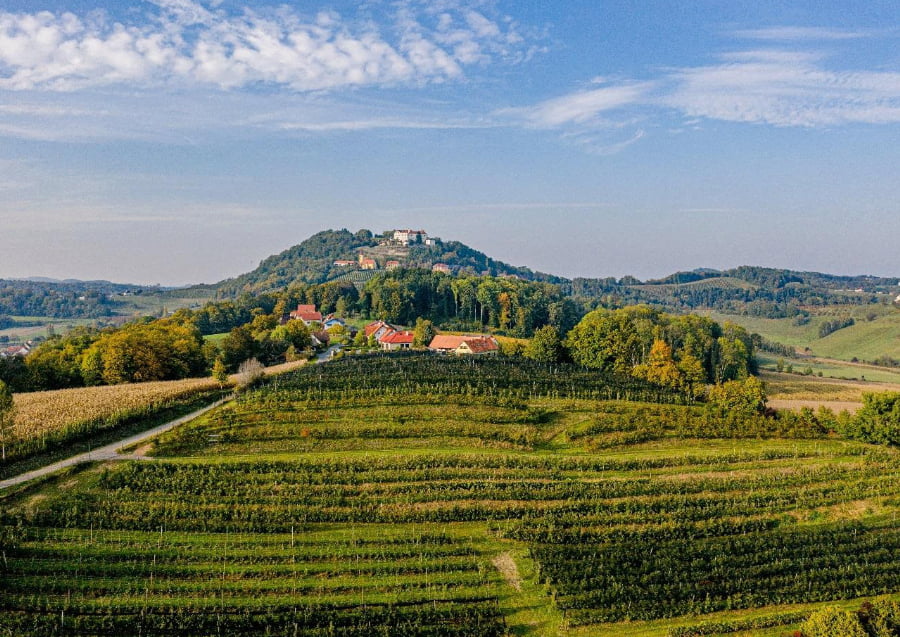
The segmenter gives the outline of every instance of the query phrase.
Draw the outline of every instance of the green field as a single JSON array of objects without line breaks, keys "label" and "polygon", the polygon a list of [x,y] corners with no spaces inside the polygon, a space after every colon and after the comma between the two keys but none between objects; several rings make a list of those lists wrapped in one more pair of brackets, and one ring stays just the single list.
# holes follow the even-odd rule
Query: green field
[{"label": "green field", "polygon": [[[830,314],[811,317],[809,323],[798,326],[793,318],[773,319],[716,313],[709,314],[716,321],[730,321],[744,327],[751,333],[756,332],[770,340],[801,349],[810,348],[812,355],[849,361],[855,358],[864,361],[872,361],[882,356],[887,356],[900,360],[900,311],[891,307],[850,306],[843,308],[829,308]],[[855,324],[832,333],[823,338],[819,337],[819,325],[838,316],[853,316]],[[874,320],[867,320],[870,312],[875,314]]]},{"label": "green field", "polygon": [[823,377],[830,378],[852,380],[861,380],[893,384],[900,383],[900,369],[867,365],[861,365],[832,360],[821,361],[814,358],[785,358],[766,352],[756,352],[756,358],[760,369],[766,371],[775,371],[779,360],[792,366],[794,374],[800,374],[805,371],[812,370],[813,376],[821,373]]},{"label": "green field", "polygon": [[718,634],[788,635],[812,609],[835,600],[858,607],[861,597],[900,593],[900,452],[843,440],[815,427],[760,418],[723,419],[634,381],[621,381],[569,368],[504,359],[469,359],[412,355],[349,358],[287,374],[158,439],[147,460],[101,464],[5,495],[4,561],[0,563],[0,631],[20,635],[72,634],[311,635],[667,635],[679,628],[716,623]]}]

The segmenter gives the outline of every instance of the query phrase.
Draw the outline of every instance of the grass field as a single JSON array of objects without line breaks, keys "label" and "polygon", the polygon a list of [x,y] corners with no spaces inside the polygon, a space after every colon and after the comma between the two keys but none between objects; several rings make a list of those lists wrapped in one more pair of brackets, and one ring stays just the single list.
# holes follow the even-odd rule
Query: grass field
[{"label": "grass field", "polygon": [[665,637],[678,628],[718,623],[719,635],[789,635],[809,611],[835,600],[857,607],[861,597],[900,592],[900,452],[842,440],[811,428],[777,432],[777,423],[760,417],[740,427],[710,419],[702,407],[626,401],[651,397],[643,387],[525,362],[418,356],[373,356],[300,369],[159,438],[148,460],[101,464],[4,495],[1,508],[21,523],[4,536],[6,561],[1,563],[0,629],[15,634],[444,635],[633,635]]},{"label": "grass field", "polygon": [[800,374],[809,368],[816,377],[821,372],[823,377],[827,378],[854,381],[895,384],[900,382],[900,369],[861,364],[839,361],[834,359],[800,358],[783,358],[767,352],[756,352],[756,359],[761,370],[768,371],[776,371],[778,360],[783,360],[784,364],[792,366],[794,374]]},{"label": "grass field", "polygon": [[[854,358],[870,362],[884,355],[900,359],[900,312],[893,307],[849,306],[838,310],[831,308],[832,314],[811,317],[809,323],[797,326],[793,318],[771,319],[715,313],[709,314],[716,322],[728,320],[744,327],[749,331],[758,333],[770,340],[801,349],[808,347],[814,355],[850,361]],[[832,333],[823,338],[819,338],[819,326],[827,320],[833,319],[837,315],[855,317],[855,324]],[[874,320],[866,320],[869,312],[876,314]]]},{"label": "grass field", "polygon": [[82,325],[91,325],[95,323],[95,319],[61,319],[48,317],[26,316],[16,316],[12,319],[21,322],[38,323],[38,325],[23,327],[19,326],[4,329],[0,329],[0,336],[6,336],[14,343],[20,343],[37,338],[47,338],[49,330],[47,326],[52,325],[55,333],[64,333],[74,327]]}]

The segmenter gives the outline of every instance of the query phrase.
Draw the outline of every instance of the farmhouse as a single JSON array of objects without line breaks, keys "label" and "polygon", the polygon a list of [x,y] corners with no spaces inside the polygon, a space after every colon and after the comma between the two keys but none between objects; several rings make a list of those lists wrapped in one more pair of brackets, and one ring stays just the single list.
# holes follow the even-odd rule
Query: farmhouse
[{"label": "farmhouse", "polygon": [[356,262],[352,260],[336,260],[333,264],[334,266],[343,267],[347,267],[352,266],[356,264]]},{"label": "farmhouse", "polygon": [[31,349],[30,344],[27,343],[23,345],[13,345],[0,350],[0,357],[4,358],[23,357],[30,353]]},{"label": "farmhouse", "polygon": [[414,333],[411,331],[393,331],[381,337],[379,341],[383,350],[387,351],[406,350],[411,349],[414,339]]},{"label": "farmhouse", "polygon": [[388,260],[385,264],[385,269],[390,271],[396,269],[400,267],[400,262],[396,260]]},{"label": "farmhouse", "polygon": [[437,263],[432,266],[432,272],[439,272],[447,274],[451,274],[451,270],[450,266],[444,263]]},{"label": "farmhouse", "polygon": [[346,324],[344,320],[340,318],[333,315],[326,316],[323,321],[323,327],[327,330],[331,328],[339,326],[342,327],[346,327]]},{"label": "farmhouse", "polygon": [[308,326],[314,322],[322,323],[322,314],[316,310],[316,306],[313,304],[299,304],[296,310],[290,312],[290,319],[301,320]]},{"label": "farmhouse", "polygon": [[383,321],[376,321],[365,326],[364,331],[367,339],[374,338],[377,342],[388,333],[397,331],[393,326]]},{"label": "farmhouse", "polygon": [[492,336],[486,335],[467,335],[463,336],[447,335],[436,335],[427,348],[432,351],[443,353],[453,353],[459,355],[488,354],[498,353],[499,346],[496,340]]}]

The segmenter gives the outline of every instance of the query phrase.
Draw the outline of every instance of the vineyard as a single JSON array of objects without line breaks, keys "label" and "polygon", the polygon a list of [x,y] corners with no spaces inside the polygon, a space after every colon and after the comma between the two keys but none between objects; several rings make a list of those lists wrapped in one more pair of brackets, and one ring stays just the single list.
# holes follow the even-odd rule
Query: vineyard
[{"label": "vineyard", "polygon": [[0,631],[20,635],[241,635],[664,635],[789,634],[810,612],[825,603],[900,593],[900,455],[892,449],[840,440],[811,421],[756,418],[729,421],[644,385],[561,367],[497,359],[374,356],[350,358],[289,373],[161,437],[150,452],[156,460],[109,463],[4,497],[7,527],[0,537]]}]

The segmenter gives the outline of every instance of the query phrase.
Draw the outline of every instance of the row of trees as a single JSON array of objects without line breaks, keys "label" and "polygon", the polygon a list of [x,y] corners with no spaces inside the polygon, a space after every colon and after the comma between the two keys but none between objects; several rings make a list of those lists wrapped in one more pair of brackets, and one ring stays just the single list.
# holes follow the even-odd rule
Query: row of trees
[{"label": "row of trees", "polygon": [[25,359],[18,358],[0,359],[0,381],[5,381],[17,391],[34,391],[93,385],[180,379],[207,375],[218,361],[221,370],[233,373],[244,360],[256,358],[267,365],[298,357],[311,343],[309,329],[300,321],[291,321],[285,325],[279,325],[278,317],[273,313],[267,314],[256,308],[247,323],[233,328],[218,343],[205,340],[190,311],[182,310],[168,318],[156,320],[147,319],[115,328],[100,330],[84,327],[77,328],[65,335],[50,339],[37,348]]},{"label": "row of trees", "polygon": [[492,328],[502,333],[520,337],[531,336],[535,330],[550,324],[560,333],[565,333],[574,326],[583,314],[582,307],[564,295],[560,287],[555,284],[486,276],[470,276],[454,277],[419,269],[406,269],[379,275],[368,282],[359,297],[356,307],[364,315],[394,323],[413,324],[418,317],[426,318],[438,325],[468,329]]}]

